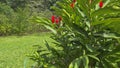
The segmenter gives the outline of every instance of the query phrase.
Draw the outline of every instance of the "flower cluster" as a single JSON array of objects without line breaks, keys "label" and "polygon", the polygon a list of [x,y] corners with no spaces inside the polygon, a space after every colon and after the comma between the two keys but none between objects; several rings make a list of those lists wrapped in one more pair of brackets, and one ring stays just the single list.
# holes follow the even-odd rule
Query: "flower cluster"
[{"label": "flower cluster", "polygon": [[51,22],[54,23],[59,24],[59,23],[62,19],[62,17],[61,16],[57,17],[53,15],[52,17],[51,15]]},{"label": "flower cluster", "polygon": [[[70,5],[71,8],[74,8],[76,0],[73,0],[71,4]],[[103,6],[103,2],[104,1],[100,0],[99,5],[100,8],[104,7]],[[93,0],[90,0],[90,4],[92,1]]]},{"label": "flower cluster", "polygon": [[[59,23],[62,19],[62,17],[61,16],[57,17],[53,15],[52,17],[51,15],[51,22],[54,23],[59,24]],[[71,9],[72,7],[73,9],[76,2],[76,0],[73,0],[71,4],[70,5]],[[102,2],[104,1],[100,0],[99,5],[100,8],[102,8],[104,3]],[[89,1],[92,2],[92,0]]]}]

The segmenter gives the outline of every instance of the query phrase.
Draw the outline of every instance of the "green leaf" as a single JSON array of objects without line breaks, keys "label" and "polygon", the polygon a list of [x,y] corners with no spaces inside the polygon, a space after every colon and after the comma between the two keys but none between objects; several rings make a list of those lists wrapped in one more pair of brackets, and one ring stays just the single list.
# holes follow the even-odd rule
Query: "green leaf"
[{"label": "green leaf", "polygon": [[90,0],[92,1],[91,4],[91,8],[95,10],[97,10],[99,6],[98,3],[101,1],[97,0]]},{"label": "green leaf", "polygon": [[120,36],[115,34],[116,33],[104,33],[102,34],[94,34],[94,36],[98,36],[106,38],[111,38],[116,39],[120,39]]},{"label": "green leaf", "polygon": [[105,34],[104,32],[103,37],[106,38],[111,38],[120,39],[120,36],[117,36],[113,33]]},{"label": "green leaf", "polygon": [[65,14],[70,18],[70,14],[64,9],[62,9]]},{"label": "green leaf", "polygon": [[120,53],[120,45],[117,45],[115,49],[108,53],[110,54],[107,55],[114,55],[116,53]]},{"label": "green leaf", "polygon": [[82,15],[80,16],[85,17],[85,15],[77,6],[77,11]]},{"label": "green leaf", "polygon": [[104,67],[107,68],[105,67],[110,68],[119,68],[117,64],[117,63],[110,62],[108,59],[104,59],[103,62]]},{"label": "green leaf", "polygon": [[71,24],[73,25],[71,25],[73,29],[74,29],[79,32],[86,37],[89,37],[87,33],[87,31],[85,31],[85,29],[74,23]]},{"label": "green leaf", "polygon": [[48,50],[50,51],[51,49],[47,41],[45,39],[45,44]]},{"label": "green leaf", "polygon": [[92,22],[92,26],[102,25],[101,26],[102,29],[108,28],[117,33],[120,34],[120,30],[118,29],[120,29],[119,25],[120,26],[119,22],[120,24],[120,18],[107,18],[109,19],[105,19],[101,21]]},{"label": "green leaf", "polygon": [[103,24],[103,26],[109,25],[112,24],[110,23],[115,24],[120,22],[120,18],[108,18],[110,19],[106,19],[101,21],[92,22],[92,24],[93,26]]},{"label": "green leaf", "polygon": [[108,0],[104,3],[103,8],[109,4],[110,2],[110,0]]},{"label": "green leaf", "polygon": [[93,55],[87,55],[90,57],[100,62],[100,59],[97,57]]},{"label": "green leaf", "polygon": [[78,58],[77,58],[70,63],[69,68],[79,68],[81,64],[81,61],[83,57],[82,56]]},{"label": "green leaf", "polygon": [[77,5],[84,15],[85,14],[89,19],[89,11],[88,13],[90,6],[89,5],[89,1],[87,0],[77,0],[78,4],[77,2]]},{"label": "green leaf", "polygon": [[[113,57],[111,56],[110,55],[107,59],[111,62],[115,63],[120,62],[120,55],[118,56],[113,55]],[[115,56],[115,57],[114,58],[114,56]]]},{"label": "green leaf", "polygon": [[47,25],[43,25],[48,29],[50,30],[55,34],[57,34],[57,31],[51,27]]},{"label": "green leaf", "polygon": [[86,55],[82,58],[83,62],[84,68],[89,68],[89,59],[87,55]]},{"label": "green leaf", "polygon": [[85,45],[87,50],[91,52],[95,52],[94,51],[91,45]]},{"label": "green leaf", "polygon": [[115,9],[111,7],[104,7],[106,8],[102,8],[100,9],[95,11],[91,14],[92,18],[97,16],[99,19],[100,15],[101,17],[105,15],[114,13],[115,14],[120,13],[120,9]]},{"label": "green leaf", "polygon": [[37,17],[33,18],[36,19],[32,21],[34,21],[43,25],[43,24],[50,25],[51,23],[51,21],[49,19],[41,17]]}]

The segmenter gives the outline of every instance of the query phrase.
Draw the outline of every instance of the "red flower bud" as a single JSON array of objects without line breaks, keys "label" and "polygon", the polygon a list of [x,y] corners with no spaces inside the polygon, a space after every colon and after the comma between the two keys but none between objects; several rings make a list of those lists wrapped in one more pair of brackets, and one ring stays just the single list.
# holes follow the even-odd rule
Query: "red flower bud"
[{"label": "red flower bud", "polygon": [[103,6],[103,2],[101,0],[99,3],[99,7],[102,8]]},{"label": "red flower bud", "polygon": [[56,18],[55,21],[57,25],[59,22],[59,18]]},{"label": "red flower bud", "polygon": [[51,19],[52,23],[56,22],[55,21],[55,16],[54,15],[50,17],[52,18]]},{"label": "red flower bud", "polygon": [[74,4],[76,1],[77,0],[73,0]]},{"label": "red flower bud", "polygon": [[76,4],[72,3],[70,5],[71,8],[74,8],[74,5]]}]

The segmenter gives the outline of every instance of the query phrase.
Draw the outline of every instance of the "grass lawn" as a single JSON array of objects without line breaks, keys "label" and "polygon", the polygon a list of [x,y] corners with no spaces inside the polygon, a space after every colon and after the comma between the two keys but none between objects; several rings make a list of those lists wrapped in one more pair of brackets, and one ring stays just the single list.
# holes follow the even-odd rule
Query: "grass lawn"
[{"label": "grass lawn", "polygon": [[34,45],[44,45],[44,40],[47,40],[49,42],[52,40],[48,37],[50,36],[49,33],[41,33],[43,34],[38,34],[23,36],[14,36],[0,37],[0,68],[30,68],[30,66],[34,63],[28,59],[29,58],[25,56],[30,53],[31,53],[33,46]]}]

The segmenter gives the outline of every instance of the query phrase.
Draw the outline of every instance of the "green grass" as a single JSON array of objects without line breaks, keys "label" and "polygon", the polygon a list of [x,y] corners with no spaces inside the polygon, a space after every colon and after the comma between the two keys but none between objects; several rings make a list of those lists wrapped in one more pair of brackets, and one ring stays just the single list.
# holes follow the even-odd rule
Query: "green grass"
[{"label": "green grass", "polygon": [[30,61],[26,55],[32,52],[33,45],[39,45],[43,46],[44,44],[44,40],[47,40],[48,42],[52,40],[48,37],[50,36],[49,33],[45,34],[47,33],[43,33],[41,34],[37,34],[25,36],[14,36],[0,37],[0,68],[24,68],[25,65],[27,67],[25,68],[30,68],[30,67],[33,63],[31,60]]}]

